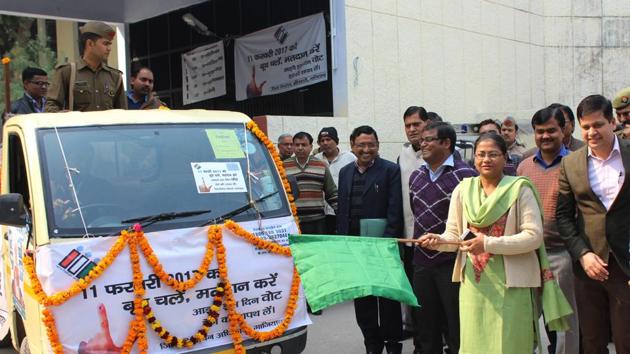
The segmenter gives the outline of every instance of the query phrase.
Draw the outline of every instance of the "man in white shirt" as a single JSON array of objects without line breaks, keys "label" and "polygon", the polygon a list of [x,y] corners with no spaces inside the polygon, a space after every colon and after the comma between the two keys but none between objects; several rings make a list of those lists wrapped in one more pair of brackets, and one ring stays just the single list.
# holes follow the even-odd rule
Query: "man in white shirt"
[{"label": "man in white shirt", "polygon": [[630,227],[627,219],[630,213],[630,142],[616,137],[614,133],[615,123],[611,102],[601,95],[592,95],[583,99],[577,107],[577,116],[587,147],[578,150],[562,159],[559,181],[559,187],[556,217],[559,232],[574,262],[575,289],[582,339],[583,353],[606,353],[611,331],[617,353],[630,353],[630,332],[627,327],[630,316]]},{"label": "man in white shirt", "polygon": [[[339,175],[341,168],[356,161],[356,157],[351,151],[341,151],[338,147],[339,140],[336,128],[332,127],[323,127],[319,133],[317,142],[321,151],[315,156],[321,160],[328,162],[330,171],[336,186],[338,187]],[[333,208],[326,204],[325,207],[327,232],[330,234],[336,234],[336,217]]]},{"label": "man in white shirt", "polygon": [[[404,225],[404,238],[413,238],[414,224],[414,218],[410,208],[409,189],[409,178],[414,171],[421,167],[423,161],[421,155],[422,134],[426,126],[429,122],[427,112],[423,107],[415,106],[411,106],[406,109],[403,115],[405,130],[408,142],[403,144],[398,160],[401,171],[401,178],[403,201]],[[410,258],[413,258],[413,247],[410,247]]]}]

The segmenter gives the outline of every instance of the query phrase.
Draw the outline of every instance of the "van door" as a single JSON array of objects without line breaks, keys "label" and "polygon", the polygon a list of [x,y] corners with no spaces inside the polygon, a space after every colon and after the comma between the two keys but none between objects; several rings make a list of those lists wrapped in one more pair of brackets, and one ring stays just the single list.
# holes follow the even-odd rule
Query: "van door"
[{"label": "van door", "polygon": [[[17,318],[9,322],[9,314],[19,315],[23,321],[26,317],[24,298],[24,268],[22,262],[22,257],[26,248],[29,237],[29,225],[23,227],[3,226],[3,233],[2,252],[4,263],[1,276],[3,280],[1,289],[2,296],[0,300],[0,337],[4,337],[7,333],[11,324],[17,327]],[[3,187],[3,193],[18,193],[22,195],[27,213],[31,214],[31,196],[23,146],[23,141],[17,131],[9,131],[4,145],[6,157],[5,156],[7,178]],[[19,341],[20,337],[15,339]]]}]

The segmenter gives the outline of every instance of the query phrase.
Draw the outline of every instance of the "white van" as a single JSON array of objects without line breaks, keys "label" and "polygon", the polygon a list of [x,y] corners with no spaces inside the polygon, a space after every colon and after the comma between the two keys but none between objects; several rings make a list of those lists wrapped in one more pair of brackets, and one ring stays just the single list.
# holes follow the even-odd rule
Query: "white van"
[{"label": "white van", "polygon": [[[13,117],[4,124],[0,205],[4,296],[13,346],[21,352],[120,353],[146,343],[148,353],[232,352],[235,338],[242,337],[247,353],[302,353],[306,342],[306,326],[310,323],[291,257],[270,252],[288,245],[288,234],[299,232],[280,163],[274,148],[244,114],[230,112],[153,110],[149,111],[110,111],[82,113],[33,114]],[[275,330],[275,338],[260,342],[248,338],[248,334]],[[227,219],[234,221],[231,229],[221,226]],[[132,341],[129,334],[145,333]],[[222,290],[225,280],[232,286]],[[184,289],[172,284],[188,284]]]}]

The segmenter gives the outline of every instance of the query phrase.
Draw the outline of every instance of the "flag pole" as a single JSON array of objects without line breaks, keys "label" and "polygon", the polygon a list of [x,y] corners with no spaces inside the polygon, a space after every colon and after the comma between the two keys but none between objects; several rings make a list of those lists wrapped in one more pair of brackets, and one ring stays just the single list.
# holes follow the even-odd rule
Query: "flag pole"
[{"label": "flag pole", "polygon": [[[418,239],[397,239],[397,242],[400,243],[414,243],[418,244],[422,242]],[[444,245],[460,245],[461,243],[461,241],[445,241],[439,240],[441,241],[437,241],[437,244]]]},{"label": "flag pole", "polygon": [[11,104],[10,81],[10,58],[8,57],[4,57],[2,58],[2,62],[4,69],[4,73],[5,95],[5,112],[10,114],[11,110]]}]

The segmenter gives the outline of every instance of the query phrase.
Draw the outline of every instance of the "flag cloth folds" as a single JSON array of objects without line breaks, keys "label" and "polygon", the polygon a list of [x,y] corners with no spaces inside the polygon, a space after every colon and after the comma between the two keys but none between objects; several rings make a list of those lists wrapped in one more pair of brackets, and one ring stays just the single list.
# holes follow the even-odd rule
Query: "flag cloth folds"
[{"label": "flag cloth folds", "polygon": [[341,302],[370,295],[384,297],[414,306],[419,306],[403,268],[396,239],[379,237],[324,235],[290,235],[289,239],[291,251],[304,288],[305,294],[312,311],[316,311]]}]

